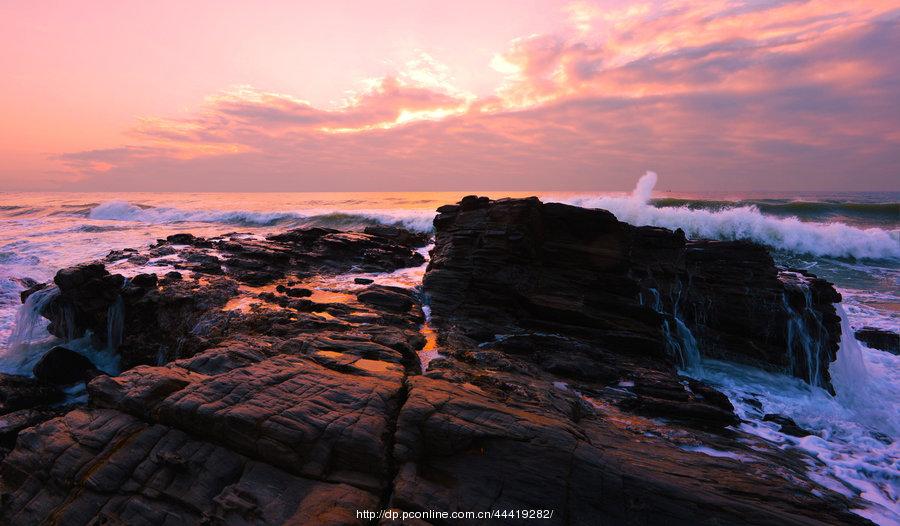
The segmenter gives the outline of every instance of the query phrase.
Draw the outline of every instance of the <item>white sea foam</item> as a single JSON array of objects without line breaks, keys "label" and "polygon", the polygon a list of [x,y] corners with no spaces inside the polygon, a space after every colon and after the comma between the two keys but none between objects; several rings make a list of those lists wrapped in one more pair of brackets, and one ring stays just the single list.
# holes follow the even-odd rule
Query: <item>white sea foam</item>
[{"label": "white sea foam", "polygon": [[[651,202],[651,195],[659,177],[654,172],[647,172],[637,183],[631,194],[618,196],[597,194],[571,195],[555,198],[551,195],[541,196],[544,201],[558,201],[580,206],[610,210],[621,220],[632,224],[684,229],[688,237],[731,240],[749,239],[783,251],[823,256],[877,259],[900,259],[900,231],[874,227],[862,228],[838,222],[828,223],[802,221],[796,217],[778,217],[765,214],[755,205],[727,207],[720,209],[700,209],[683,206],[656,207]],[[163,206],[150,206],[124,201],[107,201],[91,208],[88,217],[93,220],[125,221],[152,224],[185,223],[218,223],[254,227],[260,226],[357,228],[376,224],[400,226],[420,232],[431,232],[434,213],[431,209],[399,208],[365,208],[365,202],[354,203],[364,205],[356,209],[350,202],[334,203],[332,207],[291,210],[245,210],[191,209]]]},{"label": "white sea foam", "polygon": [[[895,387],[900,384],[900,357],[860,345],[853,337],[840,304],[837,310],[842,320],[842,337],[838,357],[829,368],[836,396],[793,377],[763,371],[750,367],[705,359],[703,369],[690,373],[715,385],[729,397],[742,421],[741,430],[761,437],[785,449],[793,449],[806,455],[811,478],[824,486],[850,497],[859,497],[869,504],[858,513],[880,524],[899,524],[900,516],[896,511],[900,492],[900,446],[897,439],[900,429],[900,392]],[[783,414],[814,434],[803,438],[798,438],[781,433],[778,424],[761,420],[766,413]],[[762,411],[747,401],[755,398],[762,404]]]},{"label": "white sea foam", "polygon": [[578,206],[610,210],[622,221],[637,225],[649,225],[684,230],[688,237],[728,240],[747,239],[781,250],[823,256],[879,259],[884,258],[900,259],[900,230],[887,230],[879,228],[859,228],[840,223],[827,223],[805,222],[795,217],[776,217],[765,215],[755,206],[743,206],[718,210],[692,209],[688,207],[654,207],[648,200],[657,181],[656,173],[648,172],[638,182],[633,192],[627,196],[601,196],[593,195],[566,197],[559,201]]},{"label": "white sea foam", "polygon": [[681,446],[682,450],[700,453],[713,457],[724,458],[728,458],[746,463],[756,462],[756,459],[748,455],[743,455],[728,451],[719,450],[705,446],[698,445],[696,446]]},{"label": "white sea foam", "polygon": [[238,210],[234,211],[222,210],[186,210],[169,207],[152,207],[140,206],[124,201],[109,201],[98,205],[90,211],[89,218],[96,220],[126,221],[155,224],[182,223],[188,222],[201,223],[218,223],[248,226],[270,226],[281,225],[297,227],[320,226],[342,229],[374,225],[384,225],[399,226],[415,231],[426,232],[431,230],[434,214],[431,210],[386,209],[337,210],[317,209],[299,211],[269,212]]}]

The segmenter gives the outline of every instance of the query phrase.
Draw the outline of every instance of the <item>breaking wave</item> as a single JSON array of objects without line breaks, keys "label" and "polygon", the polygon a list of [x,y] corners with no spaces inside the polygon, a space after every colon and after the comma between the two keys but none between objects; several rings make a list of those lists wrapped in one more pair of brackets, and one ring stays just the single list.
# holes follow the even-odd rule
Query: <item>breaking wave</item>
[{"label": "breaking wave", "polygon": [[[715,199],[652,198],[652,193],[657,181],[656,174],[649,172],[640,178],[631,194],[622,196],[595,194],[570,195],[554,200],[549,194],[542,197],[544,201],[558,201],[579,206],[611,210],[620,220],[633,224],[683,229],[688,237],[729,240],[748,239],[785,253],[853,259],[900,259],[900,202],[891,194],[887,202],[850,202],[839,199],[804,201],[785,199],[745,199],[732,201]],[[91,220],[116,221],[159,225],[185,223],[225,224],[240,227],[267,227],[290,228],[318,226],[340,229],[351,229],[374,225],[397,226],[420,232],[431,232],[434,209],[396,208],[389,198],[380,202],[346,201],[328,203],[311,201],[306,204],[312,207],[295,210],[192,209],[185,207],[157,206],[120,200],[71,206],[65,213],[78,215]],[[100,232],[116,228],[108,225],[78,226],[90,232]],[[21,214],[24,210],[10,210],[5,213]],[[375,208],[383,203],[389,208]]]},{"label": "breaking wave", "polygon": [[624,197],[598,196],[576,196],[562,201],[578,206],[605,209],[613,213],[622,221],[633,224],[683,229],[689,238],[705,238],[727,240],[748,239],[784,251],[822,256],[864,259],[900,259],[900,229],[860,228],[836,221],[831,223],[803,221],[796,216],[780,217],[765,214],[758,205],[746,205],[699,208],[688,203],[672,206],[655,206],[649,196],[657,180],[657,174],[648,171],[638,182],[632,194]]},{"label": "breaking wave", "polygon": [[362,210],[350,212],[339,211],[277,212],[204,210],[187,210],[165,207],[149,207],[145,205],[137,205],[123,201],[110,201],[94,207],[89,214],[89,219],[100,220],[129,221],[156,224],[183,223],[197,222],[202,223],[218,223],[252,227],[267,226],[308,227],[315,226],[345,229],[376,225],[398,226],[417,231],[426,232],[432,229],[433,212],[426,210],[381,209],[377,210]]},{"label": "breaking wave", "polygon": [[839,217],[854,219],[862,219],[889,222],[896,222],[900,217],[900,202],[856,203],[852,202],[814,201],[775,199],[710,200],[706,199],[663,198],[654,198],[649,202],[657,207],[686,207],[692,209],[719,211],[731,208],[747,206],[754,206],[764,213],[774,215],[794,215],[808,219]]}]

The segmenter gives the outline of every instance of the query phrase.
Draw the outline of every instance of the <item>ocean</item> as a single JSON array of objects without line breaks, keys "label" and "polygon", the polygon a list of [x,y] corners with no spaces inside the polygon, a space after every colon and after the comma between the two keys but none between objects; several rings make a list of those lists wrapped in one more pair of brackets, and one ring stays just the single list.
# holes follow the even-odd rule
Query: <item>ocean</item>
[{"label": "ocean", "polygon": [[[298,227],[321,226],[347,230],[380,223],[429,232],[436,208],[472,193],[498,198],[536,195],[544,200],[610,210],[621,220],[634,224],[683,229],[689,238],[749,239],[769,246],[778,264],[807,270],[833,282],[844,297],[839,309],[847,332],[867,325],[898,332],[900,307],[900,192],[696,193],[653,192],[656,176],[648,173],[631,192],[553,192],[228,193],[0,193],[0,372],[16,372],[8,344],[20,313],[19,292],[32,282],[50,280],[59,268],[105,256],[110,250],[142,246],[173,233],[189,232],[203,237],[231,232],[271,233]],[[836,397],[785,375],[709,360],[686,374],[705,379],[727,394],[744,420],[741,430],[803,453],[808,459],[810,474],[830,489],[859,497],[868,504],[857,512],[882,524],[900,523],[896,510],[900,484],[900,357],[869,348],[845,333],[838,359],[832,366]],[[755,416],[757,411],[744,402],[750,393],[761,399],[766,411],[786,415],[816,434],[800,439],[778,433],[778,427]]]}]

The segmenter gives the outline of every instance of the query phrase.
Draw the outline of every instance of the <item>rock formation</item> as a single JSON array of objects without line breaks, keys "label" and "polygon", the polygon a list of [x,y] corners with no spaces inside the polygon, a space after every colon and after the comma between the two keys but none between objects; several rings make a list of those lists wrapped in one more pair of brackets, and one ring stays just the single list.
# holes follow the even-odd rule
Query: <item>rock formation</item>
[{"label": "rock formation", "polygon": [[890,331],[873,327],[863,327],[862,329],[855,331],[855,337],[871,348],[886,351],[896,355],[900,355],[900,333]]},{"label": "rock formation", "polygon": [[[732,319],[741,308],[754,317],[760,301],[800,309],[763,250],[749,244],[689,244],[680,232],[627,226],[605,212],[541,203],[535,199],[495,201],[471,197],[439,211],[432,259],[421,291],[385,283],[376,274],[420,264],[421,237],[397,230],[344,233],[315,229],[291,231],[264,239],[239,234],[204,240],[183,233],[144,250],[116,251],[106,260],[145,266],[128,281],[95,264],[64,270],[58,298],[45,311],[58,334],[97,334],[97,345],[114,345],[121,357],[122,374],[96,376],[87,383],[88,404],[37,417],[17,413],[18,426],[3,435],[12,449],[0,464],[0,522],[12,524],[372,524],[358,512],[376,509],[508,512],[484,523],[521,524],[511,510],[548,510],[547,524],[867,524],[849,510],[858,504],[809,480],[805,463],[735,428],[738,421],[727,398],[710,386],[677,374],[691,350],[681,325],[715,353],[779,367],[791,365],[773,351],[788,335],[750,333],[756,322]],[[15,379],[19,397],[3,397],[3,411],[28,411],[29,404],[50,404],[58,389],[32,380]],[[806,309],[827,303],[828,290],[811,293]],[[425,369],[416,354],[423,348],[440,353]],[[703,300],[728,307],[701,317]],[[711,447],[735,458],[712,457],[696,450]],[[459,524],[440,518],[406,524]],[[121,302],[122,334],[112,329]],[[828,312],[813,314],[830,331]],[[749,300],[735,296],[740,287],[748,287]],[[739,352],[740,343],[753,343],[753,351]]]},{"label": "rock formation", "polygon": [[651,227],[635,227],[619,221],[609,212],[553,203],[543,204],[535,198],[492,201],[472,196],[455,205],[443,206],[435,219],[436,241],[425,283],[437,325],[453,325],[475,340],[486,341],[499,334],[532,331],[562,333],[591,341],[605,351],[658,362],[667,358],[675,365],[686,366],[699,346],[706,356],[746,362],[757,366],[789,370],[795,375],[830,389],[827,364],[834,359],[839,343],[840,323],[832,304],[841,298],[828,282],[793,271],[779,271],[765,248],[749,242],[687,241],[683,232]]}]

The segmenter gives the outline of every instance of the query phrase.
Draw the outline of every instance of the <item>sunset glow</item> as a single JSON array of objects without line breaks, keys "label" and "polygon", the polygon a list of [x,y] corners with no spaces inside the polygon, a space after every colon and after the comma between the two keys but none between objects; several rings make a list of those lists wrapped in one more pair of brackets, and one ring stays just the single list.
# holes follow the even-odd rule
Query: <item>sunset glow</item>
[{"label": "sunset glow", "polygon": [[0,8],[0,60],[5,78],[0,87],[0,183],[5,189],[132,190],[220,190],[298,190],[625,189],[646,169],[658,170],[672,189],[799,188],[846,189],[851,173],[854,189],[897,189],[900,142],[896,124],[900,121],[900,5],[897,1],[789,0],[741,0],[634,2],[580,0],[568,4],[549,1],[477,3],[399,2],[386,7],[340,2],[331,7],[272,3],[265,6],[165,2],[156,8],[133,3],[98,3],[89,11],[74,3],[4,3]]},{"label": "sunset glow", "polygon": [[900,331],[900,0],[154,0],[0,0],[0,525],[435,525],[900,525]]}]

